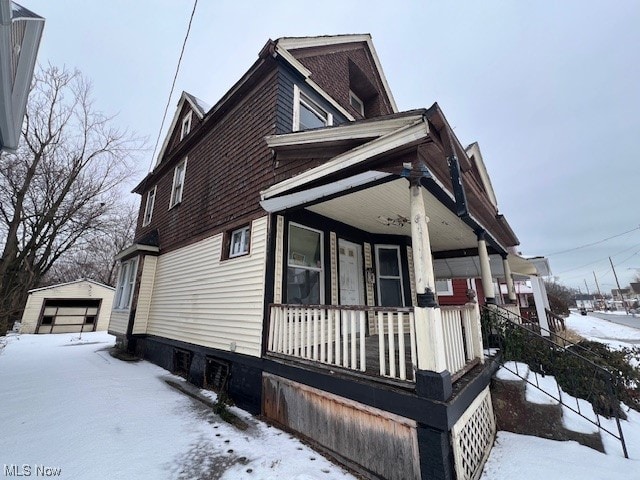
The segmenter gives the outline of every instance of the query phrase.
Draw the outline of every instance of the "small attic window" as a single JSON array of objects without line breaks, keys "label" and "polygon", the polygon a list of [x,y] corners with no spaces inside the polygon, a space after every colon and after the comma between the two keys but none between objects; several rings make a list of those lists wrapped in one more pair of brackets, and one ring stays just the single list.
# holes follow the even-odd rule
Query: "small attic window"
[{"label": "small attic window", "polygon": [[191,129],[192,119],[192,111],[189,111],[183,118],[182,122],[180,140],[181,140],[189,134]]},{"label": "small attic window", "polygon": [[299,131],[328,126],[333,124],[333,119],[332,114],[327,111],[302,92],[297,85],[294,85],[294,100],[293,123],[293,131]]},{"label": "small attic window", "polygon": [[350,89],[349,94],[349,102],[352,108],[353,108],[364,117],[365,115],[365,110],[363,101],[353,92]]}]

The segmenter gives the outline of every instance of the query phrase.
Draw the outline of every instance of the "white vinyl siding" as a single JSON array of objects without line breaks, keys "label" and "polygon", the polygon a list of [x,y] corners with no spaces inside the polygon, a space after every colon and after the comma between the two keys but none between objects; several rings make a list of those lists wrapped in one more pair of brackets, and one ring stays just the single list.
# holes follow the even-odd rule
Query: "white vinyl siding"
[{"label": "white vinyl siding", "polygon": [[133,328],[133,334],[142,334],[146,333],[151,301],[157,263],[157,256],[146,255],[143,260],[142,271],[136,305],[136,310]]},{"label": "white vinyl siding", "polygon": [[101,331],[107,330],[109,322],[114,294],[114,289],[92,282],[82,281],[64,284],[36,290],[30,293],[25,307],[21,321],[20,333],[35,333],[37,326],[43,303],[45,299],[102,299],[98,316],[96,330]]},{"label": "white vinyl siding", "polygon": [[261,352],[263,313],[267,223],[267,217],[263,217],[252,222],[250,254],[231,260],[221,260],[221,249],[224,243],[222,233],[158,257],[147,330],[148,334],[213,348],[230,351],[259,357]]},{"label": "white vinyl siding", "polygon": [[111,316],[109,321],[108,332],[114,334],[118,334],[125,335],[128,325],[129,311],[119,311],[115,310],[111,312]]}]

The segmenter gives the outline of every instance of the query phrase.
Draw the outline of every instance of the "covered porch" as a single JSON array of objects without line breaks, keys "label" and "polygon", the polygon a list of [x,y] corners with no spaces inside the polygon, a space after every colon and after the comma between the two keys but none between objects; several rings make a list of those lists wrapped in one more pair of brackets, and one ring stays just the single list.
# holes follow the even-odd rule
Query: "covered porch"
[{"label": "covered porch", "polygon": [[[262,192],[262,206],[272,216],[273,274],[273,296],[268,302],[266,348],[267,356],[331,369],[407,387],[445,401],[451,393],[452,384],[484,360],[478,303],[495,303],[494,279],[500,276],[513,288],[511,268],[520,269],[528,263],[510,251],[518,242],[483,184],[483,160],[469,158],[449,129],[437,106],[430,110],[391,119],[277,136],[268,139],[280,168],[289,169],[302,159],[312,158],[317,166],[285,179]],[[463,292],[451,292],[453,279],[482,279],[479,290],[472,281]],[[456,298],[453,305],[441,306],[437,299],[448,294]],[[330,158],[319,162],[317,158],[330,151]]]}]

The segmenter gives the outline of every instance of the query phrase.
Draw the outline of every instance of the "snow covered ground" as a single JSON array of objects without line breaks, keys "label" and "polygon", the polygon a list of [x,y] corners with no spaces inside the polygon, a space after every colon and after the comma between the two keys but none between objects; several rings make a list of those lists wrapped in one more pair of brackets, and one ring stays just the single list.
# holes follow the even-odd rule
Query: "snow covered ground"
[{"label": "snow covered ground", "polygon": [[[607,452],[606,455],[572,441],[568,442],[560,442],[506,432],[498,432],[495,445],[485,466],[481,480],[533,480],[543,479],[582,480],[640,480],[640,413],[629,409],[627,421],[621,422],[630,459],[625,459],[618,441],[608,435],[601,435]],[[566,326],[589,340],[605,343],[614,348],[637,346],[640,335],[640,330],[620,325],[594,317],[571,314],[566,320]],[[590,424],[565,409],[565,424],[577,428],[584,427],[587,432]],[[610,430],[616,431],[614,420],[602,420]],[[505,378],[510,374],[499,372]]]},{"label": "snow covered ground", "polygon": [[[107,351],[115,339],[105,333],[85,333],[80,340],[76,334],[52,335],[24,335],[0,338],[0,478],[8,478],[8,473],[30,473],[34,477],[39,467],[60,469],[59,479],[237,479],[290,480],[353,479],[349,474],[288,434],[258,421],[242,410],[231,408],[235,414],[250,424],[250,429],[242,431],[221,420],[200,404],[167,385],[164,378],[182,380],[147,362],[127,363],[112,358]],[[624,459],[617,440],[604,438],[607,455],[572,442],[559,442],[498,431],[496,443],[482,475],[481,480],[544,479],[588,480],[603,479],[640,480],[640,414],[632,410],[623,427],[631,460]],[[633,346],[640,338],[640,331],[588,316],[572,315],[567,320],[568,326],[587,338],[617,346]]]},{"label": "snow covered ground", "polygon": [[274,479],[314,480],[319,479],[354,479],[350,475],[288,434],[256,420],[244,411],[232,407],[232,412],[250,424],[249,429],[242,431],[220,419],[200,404],[166,384],[167,371],[146,362],[129,363],[112,358],[106,350],[114,344],[114,337],[98,332],[83,334],[80,341],[77,334],[8,336],[0,338],[0,469],[0,479],[12,476],[38,476],[44,466],[52,476],[65,479]]}]

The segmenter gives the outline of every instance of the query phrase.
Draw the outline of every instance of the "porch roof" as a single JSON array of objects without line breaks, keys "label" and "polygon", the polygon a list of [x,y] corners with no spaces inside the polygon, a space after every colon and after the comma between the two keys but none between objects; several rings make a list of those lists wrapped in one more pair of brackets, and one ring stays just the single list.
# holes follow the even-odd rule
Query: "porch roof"
[{"label": "porch roof", "polygon": [[476,187],[468,183],[469,208],[461,215],[457,197],[453,193],[456,182],[450,176],[446,155],[456,153],[463,176],[468,174],[471,163],[464,149],[451,130],[438,105],[434,104],[429,110],[416,110],[316,130],[266,137],[267,143],[278,153],[287,153],[286,161],[294,161],[299,154],[304,159],[306,149],[320,149],[339,146],[337,154],[324,163],[275,184],[261,192],[261,205],[267,212],[304,208],[372,233],[403,235],[410,237],[409,216],[408,178],[418,176],[422,184],[429,192],[430,237],[433,251],[472,248],[477,246],[476,230],[484,230],[495,253],[506,253],[508,248],[519,243],[514,233],[489,199],[482,198]]}]

